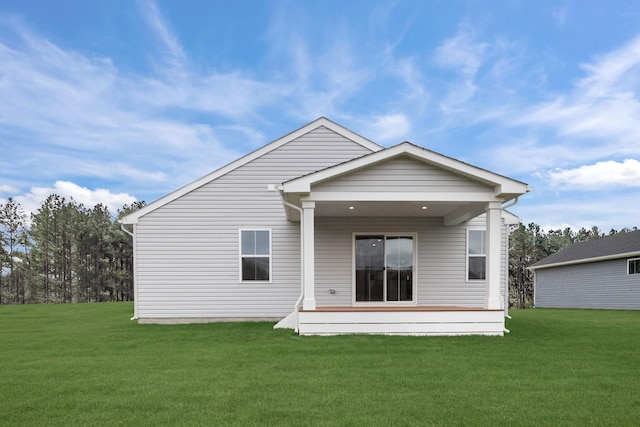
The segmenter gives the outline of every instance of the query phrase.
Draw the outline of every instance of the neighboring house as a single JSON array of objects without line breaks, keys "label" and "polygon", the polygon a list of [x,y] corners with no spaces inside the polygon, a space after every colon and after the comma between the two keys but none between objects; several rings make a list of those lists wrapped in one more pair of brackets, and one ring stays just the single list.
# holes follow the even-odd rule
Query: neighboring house
[{"label": "neighboring house", "polygon": [[536,263],[530,267],[534,272],[534,303],[536,307],[563,308],[626,309],[640,309],[640,231],[621,233],[598,239],[576,243]]},{"label": "neighboring house", "polygon": [[373,333],[426,335],[439,334],[472,334],[503,335],[504,326],[509,226],[519,220],[503,210],[503,203],[513,204],[530,189],[526,184],[405,142],[386,149],[323,117],[269,144],[156,201],[123,219],[121,223],[133,225],[135,317],[141,323],[167,323],[235,320],[280,320],[276,327],[291,327],[301,334]]}]

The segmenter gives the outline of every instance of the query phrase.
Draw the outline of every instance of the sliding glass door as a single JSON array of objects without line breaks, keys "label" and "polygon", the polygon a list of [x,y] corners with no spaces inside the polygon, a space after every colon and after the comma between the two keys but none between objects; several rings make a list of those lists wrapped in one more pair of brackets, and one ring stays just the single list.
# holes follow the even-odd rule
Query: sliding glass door
[{"label": "sliding glass door", "polygon": [[414,237],[410,235],[359,235],[355,237],[355,286],[356,302],[409,302],[413,300]]}]

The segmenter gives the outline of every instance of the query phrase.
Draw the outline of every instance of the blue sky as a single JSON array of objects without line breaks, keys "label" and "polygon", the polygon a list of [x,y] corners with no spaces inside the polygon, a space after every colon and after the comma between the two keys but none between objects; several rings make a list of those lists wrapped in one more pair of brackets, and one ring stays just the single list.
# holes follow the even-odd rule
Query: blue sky
[{"label": "blue sky", "polygon": [[546,228],[598,226],[603,229],[640,226],[640,1],[572,1],[197,1],[61,0],[36,2],[0,0],[0,201],[14,196],[28,212],[36,209],[46,195],[54,192],[90,205],[103,202],[113,210],[135,200],[152,201],[323,115],[386,147],[407,140],[424,147],[528,183],[535,188],[512,209],[525,223],[534,222]]}]

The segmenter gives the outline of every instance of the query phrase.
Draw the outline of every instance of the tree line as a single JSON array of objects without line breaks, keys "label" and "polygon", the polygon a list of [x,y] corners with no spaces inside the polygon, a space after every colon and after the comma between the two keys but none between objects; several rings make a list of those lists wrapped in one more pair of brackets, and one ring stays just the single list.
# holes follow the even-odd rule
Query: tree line
[{"label": "tree line", "polygon": [[[123,206],[114,216],[102,203],[90,208],[69,199],[53,194],[44,200],[39,209],[27,217],[19,203],[10,197],[5,204],[0,204],[0,304],[63,303],[113,301],[133,301],[133,246],[131,237],[122,231],[117,220],[143,207],[146,203],[138,202]],[[510,307],[529,308],[533,303],[533,273],[527,268],[538,261],[574,243],[603,237],[632,230],[626,228],[605,233],[596,226],[589,229],[583,228],[576,232],[569,228],[545,231],[536,223],[522,224],[511,230],[509,266]]]},{"label": "tree line", "polygon": [[18,202],[10,197],[5,204],[0,204],[0,304],[63,303],[111,301],[133,301],[133,240],[121,230],[117,220],[145,206],[143,201],[123,206],[114,217],[102,203],[89,208],[73,200],[52,194],[44,200],[39,209],[28,217]]}]

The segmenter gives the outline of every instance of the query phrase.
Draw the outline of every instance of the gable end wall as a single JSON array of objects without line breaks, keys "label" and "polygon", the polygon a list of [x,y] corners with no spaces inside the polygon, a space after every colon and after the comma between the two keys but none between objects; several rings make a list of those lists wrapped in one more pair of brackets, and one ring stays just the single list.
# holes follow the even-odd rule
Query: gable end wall
[{"label": "gable end wall", "polygon": [[[137,308],[139,318],[280,318],[291,312],[300,291],[300,252],[299,223],[288,223],[278,191],[267,191],[267,184],[278,184],[295,177],[322,169],[370,153],[368,149],[324,127],[320,127],[196,189],[142,217],[136,227]],[[272,230],[272,283],[239,283],[239,228],[267,228]]]},{"label": "gable end wall", "polygon": [[448,171],[442,168],[419,161],[407,156],[400,156],[377,164],[373,167],[355,171],[318,184],[313,186],[313,191],[397,191],[401,189],[402,191],[459,192],[475,191],[492,192],[492,187],[475,182],[468,178]]}]

